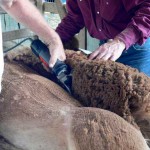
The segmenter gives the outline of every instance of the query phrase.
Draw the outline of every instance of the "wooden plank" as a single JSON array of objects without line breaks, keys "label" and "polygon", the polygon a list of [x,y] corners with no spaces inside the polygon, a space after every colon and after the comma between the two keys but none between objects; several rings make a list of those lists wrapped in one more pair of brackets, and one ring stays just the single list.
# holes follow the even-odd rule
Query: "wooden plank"
[{"label": "wooden plank", "polygon": [[85,28],[83,29],[79,32],[80,33],[75,36],[75,38],[76,36],[79,42],[79,47],[83,49],[86,49],[87,48],[86,43],[86,29]]},{"label": "wooden plank", "polygon": [[21,29],[19,30],[10,31],[6,32],[3,32],[3,42],[9,41],[13,40],[18,39],[29,37],[31,37],[35,35],[35,34],[28,29]]},{"label": "wooden plank", "polygon": [[53,13],[58,14],[58,9],[57,11],[56,3],[50,2],[44,2],[43,5],[43,11],[45,12],[49,12]]}]

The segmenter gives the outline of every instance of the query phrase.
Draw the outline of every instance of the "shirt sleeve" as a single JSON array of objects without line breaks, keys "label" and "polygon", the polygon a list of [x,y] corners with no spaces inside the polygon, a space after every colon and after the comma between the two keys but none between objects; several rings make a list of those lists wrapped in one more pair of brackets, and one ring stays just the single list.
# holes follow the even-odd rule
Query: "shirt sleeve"
[{"label": "shirt sleeve", "polygon": [[132,45],[136,43],[140,44],[140,45],[144,43],[146,39],[150,36],[150,0],[122,0],[125,8],[128,13],[133,13],[134,11],[134,14],[131,20],[127,26],[126,29],[121,32],[117,37],[118,38],[125,43],[127,49]]},{"label": "shirt sleeve", "polygon": [[68,12],[67,15],[61,22],[56,29],[56,31],[59,35],[63,42],[67,42],[70,39],[77,33],[79,33],[80,30],[85,26],[82,14],[78,5],[77,0],[68,0],[66,4],[67,12]]}]

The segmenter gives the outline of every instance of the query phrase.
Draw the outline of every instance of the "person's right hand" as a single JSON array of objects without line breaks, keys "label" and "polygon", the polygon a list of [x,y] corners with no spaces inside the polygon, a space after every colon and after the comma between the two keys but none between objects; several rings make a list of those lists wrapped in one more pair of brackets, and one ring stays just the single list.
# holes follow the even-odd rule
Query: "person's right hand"
[{"label": "person's right hand", "polygon": [[60,39],[55,40],[57,39],[51,41],[52,44],[49,44],[48,48],[49,48],[50,53],[51,57],[49,63],[49,67],[52,68],[53,68],[53,67],[55,64],[58,58],[60,61],[65,61],[66,57],[62,43]]}]

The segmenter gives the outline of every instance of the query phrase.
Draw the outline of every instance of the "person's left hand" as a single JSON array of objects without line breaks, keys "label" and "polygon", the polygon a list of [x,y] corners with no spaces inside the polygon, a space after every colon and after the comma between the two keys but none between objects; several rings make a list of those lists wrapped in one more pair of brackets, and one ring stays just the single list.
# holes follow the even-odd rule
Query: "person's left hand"
[{"label": "person's left hand", "polygon": [[110,60],[114,61],[118,59],[121,55],[123,51],[125,48],[125,44],[121,41],[117,39],[113,39],[115,40],[110,40],[106,43],[102,45],[92,53],[89,57],[90,60],[96,59],[99,60]]}]

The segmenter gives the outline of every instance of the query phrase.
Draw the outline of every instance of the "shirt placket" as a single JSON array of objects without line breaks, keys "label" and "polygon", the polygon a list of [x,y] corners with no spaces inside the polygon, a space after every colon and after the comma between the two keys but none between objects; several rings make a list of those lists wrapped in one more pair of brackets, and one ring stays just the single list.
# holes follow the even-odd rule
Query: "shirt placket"
[{"label": "shirt placket", "polygon": [[97,29],[101,34],[102,30],[101,18],[100,7],[100,1],[98,0],[94,0],[95,5],[95,9],[96,21],[96,25]]}]

